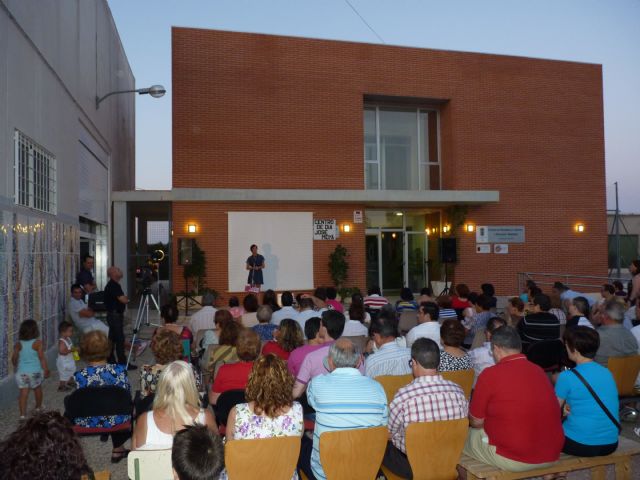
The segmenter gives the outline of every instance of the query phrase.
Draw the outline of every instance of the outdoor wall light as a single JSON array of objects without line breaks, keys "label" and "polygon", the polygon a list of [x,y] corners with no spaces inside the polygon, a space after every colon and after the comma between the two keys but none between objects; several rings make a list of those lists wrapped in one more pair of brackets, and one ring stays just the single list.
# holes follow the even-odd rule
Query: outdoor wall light
[{"label": "outdoor wall light", "polygon": [[392,234],[392,238],[395,239],[396,239],[397,236],[395,232],[393,233]]},{"label": "outdoor wall light", "polygon": [[428,237],[431,233],[431,229],[427,227],[426,229],[425,227],[425,232]]},{"label": "outdoor wall light", "polygon": [[188,223],[187,228],[188,233],[196,233],[197,231],[197,225],[195,224],[189,224]]},{"label": "outdoor wall light", "polygon": [[165,95],[166,89],[161,85],[152,85],[151,87],[131,90],[117,91],[111,92],[101,97],[96,96],[96,109],[98,109],[101,102],[107,98],[112,95],[127,93],[137,93],[141,95],[148,94],[155,98],[159,98]]},{"label": "outdoor wall light", "polygon": [[395,215],[398,216],[403,216],[403,212],[396,212]]},{"label": "outdoor wall light", "polygon": [[585,225],[581,223],[579,223],[575,225],[575,231],[578,233],[583,233],[585,230]]},{"label": "outdoor wall light", "polygon": [[465,224],[465,231],[469,233],[473,233],[475,230],[475,225],[473,224]]},{"label": "outdoor wall light", "polygon": [[444,225],[442,228],[442,232],[444,233],[448,233],[451,229],[450,225]]},{"label": "outdoor wall light", "polygon": [[345,233],[349,233],[352,231],[352,227],[350,223],[346,223],[342,224],[342,231]]}]

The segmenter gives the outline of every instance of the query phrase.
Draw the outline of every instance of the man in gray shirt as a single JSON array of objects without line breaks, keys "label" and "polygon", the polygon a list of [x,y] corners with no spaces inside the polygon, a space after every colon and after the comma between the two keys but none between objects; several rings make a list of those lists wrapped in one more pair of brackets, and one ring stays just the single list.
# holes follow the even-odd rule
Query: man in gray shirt
[{"label": "man in gray shirt", "polygon": [[616,357],[634,355],[638,353],[638,342],[632,333],[623,326],[625,310],[623,305],[614,299],[606,302],[604,306],[604,313],[602,317],[602,325],[598,330],[600,337],[600,344],[594,360],[598,363],[606,367],[608,362],[609,357]]}]

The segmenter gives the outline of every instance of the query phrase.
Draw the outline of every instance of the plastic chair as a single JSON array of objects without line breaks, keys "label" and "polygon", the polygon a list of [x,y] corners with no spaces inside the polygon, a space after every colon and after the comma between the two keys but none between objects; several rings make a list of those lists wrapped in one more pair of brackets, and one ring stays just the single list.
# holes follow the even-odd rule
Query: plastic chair
[{"label": "plastic chair", "polygon": [[225,466],[230,480],[234,480],[266,478],[276,480],[290,480],[295,472],[299,454],[301,438],[296,436],[284,436],[271,438],[244,440],[237,440],[227,441],[225,448]]},{"label": "plastic chair", "polygon": [[621,357],[609,357],[607,366],[614,378],[618,391],[619,398],[636,398],[640,397],[634,389],[637,377],[640,370],[640,355],[632,355]]},{"label": "plastic chair", "polygon": [[[82,417],[97,417],[117,415],[132,415],[133,405],[129,392],[122,387],[112,386],[100,386],[81,388],[73,392],[64,399],[65,415],[73,424],[75,418]],[[74,430],[77,434],[84,435],[107,434],[114,432],[131,430],[131,421],[108,428],[102,427],[85,427],[77,425],[72,426]]]},{"label": "plastic chair", "polygon": [[385,392],[387,399],[387,403],[390,404],[398,390],[402,387],[409,384],[413,381],[413,376],[408,374],[406,375],[386,375],[375,377],[374,380],[378,381],[382,386]]},{"label": "plastic chair", "polygon": [[401,334],[406,334],[410,330],[417,325],[417,311],[404,311],[400,314],[399,319],[398,328]]},{"label": "plastic chair", "polygon": [[128,478],[132,480],[145,480],[149,479],[160,480],[173,480],[173,474],[171,458],[172,449],[165,449],[161,450],[136,450],[129,453],[127,460],[128,474]]},{"label": "plastic chair", "polygon": [[[457,466],[463,449],[468,432],[468,418],[455,420],[413,423],[408,426],[405,433],[406,446],[408,459],[413,473],[413,478],[423,480],[453,480],[458,478]],[[383,466],[382,470],[388,480],[397,480],[402,478]]]},{"label": "plastic chair", "polygon": [[245,390],[229,390],[222,393],[218,398],[214,409],[216,414],[216,420],[218,425],[226,425],[230,411],[236,404],[243,403],[246,401],[245,396]]},{"label": "plastic chair", "polygon": [[386,427],[369,427],[371,428],[355,429],[321,433],[319,446],[321,463],[328,480],[341,480],[345,479],[356,480],[371,480],[375,479],[380,467],[387,443],[388,431]]},{"label": "plastic chair", "polygon": [[471,394],[474,378],[475,373],[473,369],[469,369],[467,370],[452,371],[440,372],[440,373],[445,380],[451,381],[457,384],[461,387],[464,392],[466,398],[469,399]]}]

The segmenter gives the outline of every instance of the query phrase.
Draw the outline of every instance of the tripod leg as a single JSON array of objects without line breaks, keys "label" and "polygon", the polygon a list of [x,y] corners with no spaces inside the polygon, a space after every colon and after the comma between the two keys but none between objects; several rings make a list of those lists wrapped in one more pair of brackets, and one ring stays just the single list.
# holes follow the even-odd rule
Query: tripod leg
[{"label": "tripod leg", "polygon": [[145,308],[146,310],[146,316],[148,322],[148,297],[145,295],[143,295],[143,300],[142,300],[137,313],[135,324],[133,330],[133,334],[131,342],[130,348],[127,359],[126,367],[128,368],[130,363],[133,350],[139,329],[142,321],[145,315]]}]

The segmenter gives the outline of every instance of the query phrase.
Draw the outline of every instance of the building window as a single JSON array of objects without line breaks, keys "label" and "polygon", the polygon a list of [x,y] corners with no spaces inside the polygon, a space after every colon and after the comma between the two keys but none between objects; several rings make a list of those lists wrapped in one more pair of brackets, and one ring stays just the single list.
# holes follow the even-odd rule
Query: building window
[{"label": "building window", "polygon": [[364,141],[365,189],[380,190],[440,190],[440,159],[438,147],[439,118],[436,110],[417,108],[394,108],[375,106],[366,106],[364,110]]},{"label": "building window", "polygon": [[56,215],[56,157],[28,137],[16,130],[14,138],[15,142],[15,200],[16,204]]}]

